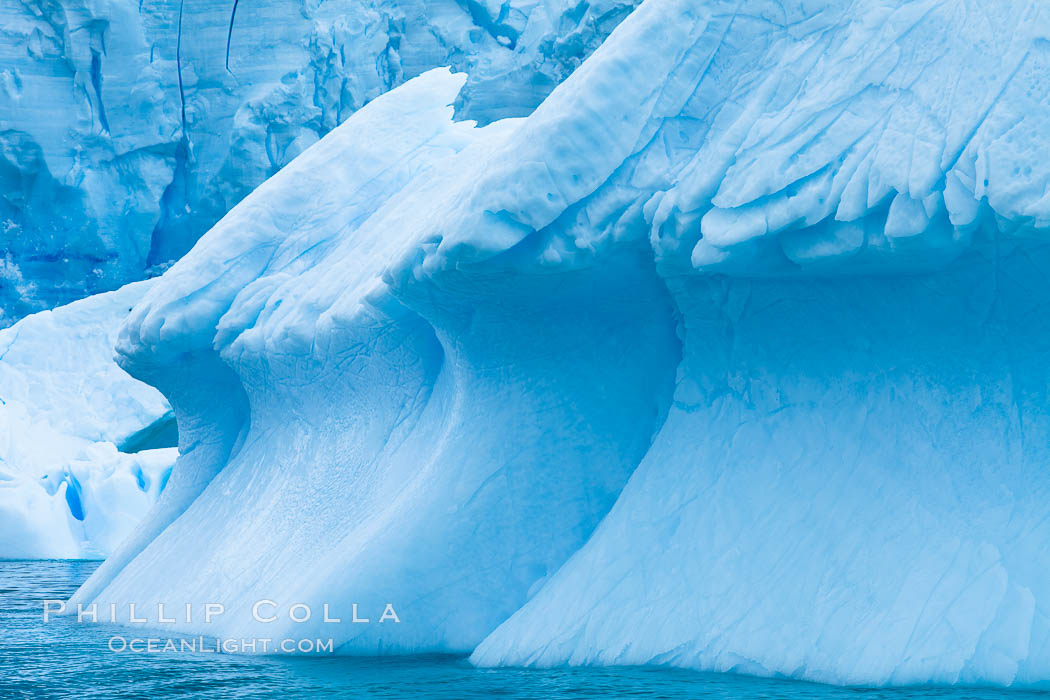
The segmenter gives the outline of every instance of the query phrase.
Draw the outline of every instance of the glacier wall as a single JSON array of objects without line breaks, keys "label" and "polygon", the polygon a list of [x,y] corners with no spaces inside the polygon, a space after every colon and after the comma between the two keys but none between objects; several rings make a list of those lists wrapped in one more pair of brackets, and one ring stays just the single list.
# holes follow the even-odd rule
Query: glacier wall
[{"label": "glacier wall", "polygon": [[449,65],[471,69],[472,83],[461,95],[459,109],[464,115],[484,121],[527,114],[629,13],[638,0],[607,0],[581,5],[559,0],[496,3],[404,0],[221,3],[208,0],[106,0],[1,0],[0,5],[0,313],[0,327],[30,312],[51,307],[161,272],[250,191],[372,98],[431,67]]},{"label": "glacier wall", "polygon": [[[964,683],[1026,685],[1050,681],[1045,460],[1048,428],[1045,306],[1050,165],[1040,156],[1050,134],[1050,15],[1044,4],[1016,0],[991,16],[965,0],[865,4],[647,0],[529,116],[479,126],[451,118],[466,76],[431,70],[369,103],[247,197],[154,285],[128,318],[117,347],[122,367],[163,390],[178,417],[181,453],[168,488],[142,526],[73,598],[74,603],[226,604],[222,620],[181,622],[166,628],[221,637],[333,636],[342,653],[472,651],[477,664],[656,663],[854,684]],[[354,603],[375,621],[387,603],[397,606],[400,624],[257,623],[248,610],[259,599],[345,610]]]}]

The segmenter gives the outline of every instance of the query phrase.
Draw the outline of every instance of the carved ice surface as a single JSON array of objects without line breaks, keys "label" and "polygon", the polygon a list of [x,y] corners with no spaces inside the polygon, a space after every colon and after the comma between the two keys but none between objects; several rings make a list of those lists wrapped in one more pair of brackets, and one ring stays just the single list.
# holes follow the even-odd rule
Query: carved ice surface
[{"label": "carved ice surface", "polygon": [[[994,14],[966,0],[867,3],[647,0],[529,116],[477,126],[451,118],[464,75],[432,70],[369,103],[247,197],[153,285],[128,318],[117,345],[121,366],[166,394],[178,419],[183,453],[155,510],[75,596],[74,603],[226,604],[218,621],[181,622],[167,628],[224,637],[333,636],[342,653],[472,651],[476,664],[657,663],[861,684],[946,683],[1029,684],[1050,681],[1050,426],[1047,315],[1050,206],[1050,7],[1035,0],[1004,1]],[[354,602],[373,622],[256,623],[249,608],[261,599],[346,611]],[[396,606],[401,623],[375,621],[387,602]]]},{"label": "carved ice surface", "polygon": [[182,254],[240,199],[369,100],[429,68],[446,65],[470,69],[473,80],[460,101],[463,115],[484,120],[528,114],[630,11],[639,0],[600,0],[583,4],[560,0],[511,0],[501,3],[454,0],[252,0],[0,0],[0,328],[25,315],[157,273]]},{"label": "carved ice surface", "polygon": [[168,404],[157,390],[129,376],[114,363],[112,347],[123,318],[151,283],[143,282],[28,317],[0,332],[0,558],[75,558],[104,556],[114,549],[142,518],[163,488],[177,453],[173,443],[175,428]]}]

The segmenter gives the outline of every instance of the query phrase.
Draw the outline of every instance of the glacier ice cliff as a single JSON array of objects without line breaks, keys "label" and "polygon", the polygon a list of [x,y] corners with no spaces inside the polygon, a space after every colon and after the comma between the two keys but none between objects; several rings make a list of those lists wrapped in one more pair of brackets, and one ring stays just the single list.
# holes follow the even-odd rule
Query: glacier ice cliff
[{"label": "glacier ice cliff", "polygon": [[[74,596],[73,603],[226,604],[221,620],[180,622],[169,629],[227,637],[333,636],[344,654],[472,650],[475,664],[666,664],[852,684],[967,683],[1026,685],[1050,681],[1050,561],[1048,351],[1050,184],[1050,7],[1014,0],[993,14],[966,0],[867,3],[646,0],[531,115],[479,125],[451,118],[466,77],[438,68],[370,102],[244,199],[152,286],[127,319],[117,346],[121,366],[164,392],[178,418],[181,453],[167,488],[142,525]],[[372,624],[257,623],[249,608],[262,599],[371,612]],[[375,622],[386,603],[395,604],[401,623]]]},{"label": "glacier ice cliff", "polygon": [[0,328],[33,311],[48,308],[159,272],[181,255],[237,201],[369,100],[427,69],[448,64],[471,70],[472,84],[461,96],[460,112],[481,120],[528,114],[636,4],[638,0],[603,0],[582,4],[561,0],[510,0],[501,3],[454,0],[303,0],[299,2],[216,2],[212,0],[0,0]]},{"label": "glacier ice cliff", "polygon": [[114,362],[112,348],[126,314],[150,284],[143,281],[51,311],[39,312],[0,332],[0,558],[93,558],[107,555],[134,529],[162,490],[178,453],[174,446],[175,425],[169,406],[157,390],[128,376]]}]

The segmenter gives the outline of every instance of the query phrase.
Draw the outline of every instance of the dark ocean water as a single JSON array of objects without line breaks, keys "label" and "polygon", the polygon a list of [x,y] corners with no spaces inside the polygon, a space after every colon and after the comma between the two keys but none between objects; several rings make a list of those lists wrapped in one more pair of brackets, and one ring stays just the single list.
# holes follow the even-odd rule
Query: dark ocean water
[{"label": "dark ocean water", "polygon": [[176,653],[162,654],[112,653],[107,645],[115,630],[101,625],[79,624],[66,617],[43,624],[42,600],[67,598],[99,563],[95,562],[59,561],[0,561],[0,698],[329,698],[418,698],[422,700],[490,698],[521,699],[656,698],[670,699],[899,700],[943,698],[947,700],[1002,700],[1026,698],[1050,698],[1050,694],[978,689],[912,689],[890,690],[845,689],[798,682],[701,673],[663,668],[597,668],[549,670],[475,669],[464,658],[431,656],[371,659]]}]

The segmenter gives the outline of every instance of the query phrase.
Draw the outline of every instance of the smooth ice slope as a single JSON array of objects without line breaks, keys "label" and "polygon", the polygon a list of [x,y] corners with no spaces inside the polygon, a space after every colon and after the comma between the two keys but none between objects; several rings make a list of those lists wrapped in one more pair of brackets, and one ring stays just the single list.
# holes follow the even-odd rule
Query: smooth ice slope
[{"label": "smooth ice slope", "polygon": [[141,297],[150,283],[140,283],[31,316],[0,332],[0,558],[72,558],[104,556],[114,549],[143,516],[163,488],[177,453],[173,447],[164,448],[163,430],[171,413],[166,401],[155,389],[131,378],[114,363],[112,348],[118,329],[133,304]]},{"label": "smooth ice slope", "polygon": [[1046,365],[1050,339],[1041,321],[1050,291],[1044,278],[1050,252],[1011,249],[998,256],[970,255],[933,279],[919,277],[780,282],[692,282],[676,285],[676,300],[685,313],[685,355],[674,406],[648,454],[591,541],[521,610],[485,641],[472,658],[481,665],[662,664],[767,675],[778,674],[832,683],[893,684],[1032,683],[1050,676],[1050,620],[1046,614],[1050,483],[1046,473],[1050,435]]},{"label": "smooth ice slope", "polygon": [[582,5],[564,0],[513,0],[503,3],[462,2],[458,0],[312,0],[308,2],[212,0],[56,0],[0,0],[0,328],[33,311],[51,307],[155,273],[182,254],[240,199],[369,100],[427,69],[448,64],[471,69],[472,85],[462,96],[460,111],[486,121],[530,112],[636,4],[638,0],[602,0]]},{"label": "smooth ice slope", "polygon": [[[1047,283],[1050,164],[1041,155],[1050,139],[1050,12],[1040,2],[1010,2],[992,15],[962,0],[855,4],[647,0],[532,115],[479,128],[449,120],[462,77],[431,71],[371,103],[246,199],[157,283],[128,319],[119,346],[122,366],[165,391],[178,416],[185,448],[161,503],[137,534],[76,594],[75,603],[226,603],[222,620],[175,627],[220,636],[333,636],[346,653],[467,650],[478,664],[661,663],[855,683],[1032,683],[1050,680],[1047,500]],[[259,599],[360,608],[373,625],[252,625],[248,606]],[[385,603],[396,605],[402,623],[377,623]]]}]

